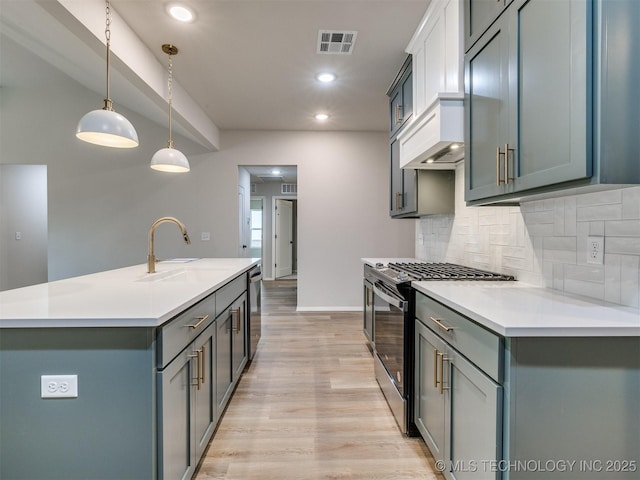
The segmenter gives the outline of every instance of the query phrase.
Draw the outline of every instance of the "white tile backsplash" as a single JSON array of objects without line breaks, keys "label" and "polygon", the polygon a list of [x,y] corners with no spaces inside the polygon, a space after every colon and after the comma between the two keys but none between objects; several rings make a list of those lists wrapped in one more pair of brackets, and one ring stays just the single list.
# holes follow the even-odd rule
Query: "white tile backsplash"
[{"label": "white tile backsplash", "polygon": [[[456,215],[429,216],[416,220],[416,257],[425,261],[451,262],[513,275],[519,280],[571,293],[633,307],[640,308],[640,186],[526,202],[522,202],[519,207],[466,207],[464,200],[464,164],[456,169]],[[605,236],[604,265],[587,264],[587,239],[589,235]]]}]

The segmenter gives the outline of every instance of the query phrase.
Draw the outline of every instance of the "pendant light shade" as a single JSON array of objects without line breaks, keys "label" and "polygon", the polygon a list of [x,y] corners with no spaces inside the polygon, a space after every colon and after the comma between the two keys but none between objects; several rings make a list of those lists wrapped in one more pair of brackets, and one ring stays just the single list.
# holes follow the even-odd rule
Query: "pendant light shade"
[{"label": "pendant light shade", "polygon": [[163,44],[162,49],[164,53],[168,54],[169,58],[168,92],[169,120],[169,138],[167,147],[159,150],[153,155],[150,165],[151,168],[158,171],[173,173],[184,173],[190,171],[190,166],[188,160],[185,155],[173,147],[171,120],[172,122],[172,79],[173,71],[172,56],[178,54],[178,49],[174,45],[168,44]]},{"label": "pendant light shade", "polygon": [[105,31],[106,41],[106,95],[103,110],[93,110],[82,117],[77,127],[76,137],[86,142],[108,147],[123,148],[130,148],[138,146],[138,138],[136,130],[130,122],[123,116],[114,111],[110,97],[110,28],[111,20],[110,1],[106,0],[106,27]]},{"label": "pendant light shade", "polygon": [[76,134],[77,138],[87,142],[103,146],[119,148],[130,148],[138,146],[138,138],[136,130],[130,122],[123,116],[112,110],[102,109],[90,111],[82,117],[78,125]]},{"label": "pendant light shade", "polygon": [[150,166],[152,169],[165,172],[176,173],[181,173],[188,172],[190,168],[189,162],[184,154],[175,148],[166,147],[159,150],[153,155]]}]

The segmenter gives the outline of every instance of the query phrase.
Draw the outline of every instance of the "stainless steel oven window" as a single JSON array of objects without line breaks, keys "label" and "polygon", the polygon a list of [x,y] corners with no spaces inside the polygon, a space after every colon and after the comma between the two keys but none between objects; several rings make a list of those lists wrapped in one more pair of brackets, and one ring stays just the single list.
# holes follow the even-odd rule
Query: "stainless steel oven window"
[{"label": "stainless steel oven window", "polygon": [[375,345],[377,353],[400,394],[404,397],[404,333],[405,313],[408,303],[380,284],[376,284],[374,288],[374,311]]}]

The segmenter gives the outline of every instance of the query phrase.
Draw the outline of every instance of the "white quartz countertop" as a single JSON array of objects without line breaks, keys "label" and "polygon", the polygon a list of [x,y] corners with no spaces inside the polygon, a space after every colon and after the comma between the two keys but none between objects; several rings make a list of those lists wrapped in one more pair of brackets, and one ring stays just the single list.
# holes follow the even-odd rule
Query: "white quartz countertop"
[{"label": "white quartz countertop", "polygon": [[177,259],[156,263],[156,273],[148,275],[146,264],[123,268],[0,292],[0,328],[54,328],[77,327],[155,327],[162,324],[260,262],[257,258],[203,258],[199,259]]},{"label": "white quartz countertop", "polygon": [[640,336],[640,310],[566,294],[547,288],[534,286],[519,282],[459,281],[419,281],[411,283],[414,288],[502,336],[509,337],[552,337],[617,336]]}]

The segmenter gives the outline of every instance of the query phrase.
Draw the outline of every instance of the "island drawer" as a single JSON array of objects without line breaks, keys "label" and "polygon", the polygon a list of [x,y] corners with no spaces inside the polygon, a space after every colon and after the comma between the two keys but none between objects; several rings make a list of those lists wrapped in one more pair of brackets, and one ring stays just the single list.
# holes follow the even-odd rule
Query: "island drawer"
[{"label": "island drawer", "polygon": [[194,339],[208,327],[215,320],[215,306],[216,294],[212,294],[186,310],[164,325],[160,328],[157,341],[158,348],[157,352],[157,364],[159,368],[163,368],[174,358]]},{"label": "island drawer", "polygon": [[216,317],[226,310],[228,306],[232,304],[247,288],[247,274],[243,273],[235,279],[216,291]]},{"label": "island drawer", "polygon": [[479,325],[464,316],[421,293],[416,291],[416,316],[419,320],[472,362],[498,383],[503,383],[503,363],[504,343],[503,338]]}]

